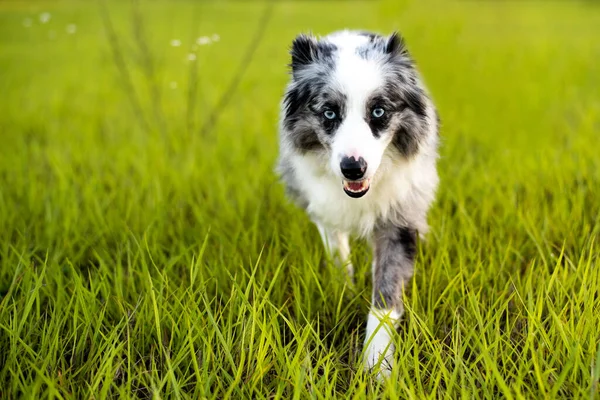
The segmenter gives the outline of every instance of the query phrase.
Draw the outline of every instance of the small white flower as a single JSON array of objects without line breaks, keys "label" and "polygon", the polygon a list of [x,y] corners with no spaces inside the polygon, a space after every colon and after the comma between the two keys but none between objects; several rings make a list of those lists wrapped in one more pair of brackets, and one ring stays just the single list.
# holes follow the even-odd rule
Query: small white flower
[{"label": "small white flower", "polygon": [[201,46],[204,45],[210,44],[211,40],[208,36],[202,36],[197,39],[196,43]]},{"label": "small white flower", "polygon": [[171,39],[171,46],[175,47],[179,47],[181,45],[181,41],[177,39],[173,39],[172,41]]},{"label": "small white flower", "polygon": [[173,81],[171,81],[169,85],[170,88],[172,89],[176,89],[178,86],[177,82]]},{"label": "small white flower", "polygon": [[196,59],[196,54],[192,53],[189,53],[187,57],[188,60],[191,61],[195,61]]},{"label": "small white flower", "polygon": [[66,26],[66,31],[68,34],[72,34],[76,33],[77,29],[77,26],[74,24],[70,24]]},{"label": "small white flower", "polygon": [[27,18],[23,20],[23,26],[27,28],[32,26],[32,20],[29,18]]},{"label": "small white flower", "polygon": [[211,38],[212,38],[212,41],[217,42],[220,40],[220,36],[219,35],[215,33],[216,34],[213,34]]},{"label": "small white flower", "polygon": [[40,22],[44,24],[50,21],[51,17],[51,14],[47,12],[44,12],[40,14],[39,17]]}]

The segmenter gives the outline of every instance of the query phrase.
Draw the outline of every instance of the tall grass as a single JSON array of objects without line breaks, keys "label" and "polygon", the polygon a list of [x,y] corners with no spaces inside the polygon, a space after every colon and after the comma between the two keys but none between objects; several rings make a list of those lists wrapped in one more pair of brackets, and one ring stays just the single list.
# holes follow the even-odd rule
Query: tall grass
[{"label": "tall grass", "polygon": [[[600,164],[598,138],[600,127],[599,7],[589,3],[453,2],[276,2],[267,21],[264,2],[40,2],[0,2],[0,359],[0,398],[368,398],[600,398]],[[364,242],[355,242],[356,285],[348,288],[343,272],[324,264],[317,231],[302,212],[287,202],[272,170],[276,155],[278,103],[286,80],[287,49],[296,32],[309,30],[322,33],[346,27],[381,31],[402,30],[438,105],[443,124],[440,194],[430,216],[431,234],[419,247],[416,274],[406,294],[406,313],[396,339],[396,367],[385,385],[361,369],[360,356],[370,295],[370,255]],[[197,38],[216,34],[220,40],[198,46]],[[40,23],[41,12],[51,13],[50,21]],[[69,23],[77,25],[76,33],[66,33]],[[265,34],[254,35],[262,23]]]}]

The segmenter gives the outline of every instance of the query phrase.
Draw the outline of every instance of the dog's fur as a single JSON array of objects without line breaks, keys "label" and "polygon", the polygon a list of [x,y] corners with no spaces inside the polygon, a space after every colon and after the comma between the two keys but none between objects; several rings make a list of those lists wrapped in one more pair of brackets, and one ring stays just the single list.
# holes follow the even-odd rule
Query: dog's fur
[{"label": "dog's fur", "polygon": [[[412,275],[418,235],[427,232],[427,212],[433,200],[438,182],[436,169],[439,120],[434,106],[401,37],[395,33],[388,37],[366,32],[340,31],[319,39],[309,35],[299,35],[293,42],[291,53],[292,76],[282,103],[278,171],[286,186],[288,195],[301,207],[305,209],[318,228],[328,253],[352,273],[348,235],[354,234],[371,239],[374,251],[372,308],[368,318],[364,355],[366,366],[370,369],[380,362],[384,375],[391,367],[393,352],[392,335],[403,312],[402,289]],[[365,175],[356,179],[348,179],[348,172]],[[355,169],[343,169],[345,165]]]}]

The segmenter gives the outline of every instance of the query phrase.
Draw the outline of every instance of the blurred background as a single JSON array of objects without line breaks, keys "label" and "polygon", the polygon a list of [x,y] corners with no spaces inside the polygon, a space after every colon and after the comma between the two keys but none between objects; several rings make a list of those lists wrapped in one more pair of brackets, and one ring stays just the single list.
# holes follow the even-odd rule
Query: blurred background
[{"label": "blurred background", "polygon": [[[44,249],[51,245],[72,246],[84,231],[98,240],[122,236],[124,227],[138,235],[157,221],[167,221],[173,237],[195,239],[223,213],[226,205],[244,215],[247,196],[264,197],[275,179],[271,171],[276,155],[276,131],[280,98],[287,80],[288,47],[297,32],[327,33],[342,28],[367,29],[385,34],[397,29],[403,34],[439,108],[443,124],[442,195],[464,191],[464,179],[478,194],[514,204],[524,188],[535,186],[536,198],[531,203],[538,210],[546,195],[583,196],[582,186],[594,192],[598,171],[596,158],[599,106],[598,40],[600,13],[597,4],[588,2],[402,1],[379,2],[245,1],[97,1],[4,1],[0,3],[0,91],[2,222],[4,236],[34,239]],[[564,214],[549,224],[580,229],[582,219]],[[599,210],[595,201],[584,205],[589,216]]]},{"label": "blurred background", "polygon": [[[254,270],[264,282],[278,282],[270,300],[291,320],[310,321],[358,337],[369,297],[369,255],[362,243],[355,254],[361,302],[342,329],[328,298],[347,295],[330,270],[319,271],[321,249],[316,231],[302,212],[287,203],[273,170],[276,157],[279,104],[288,77],[289,47],[296,34],[309,31],[321,35],[343,28],[402,33],[438,107],[442,122],[439,198],[430,215],[431,235],[417,263],[424,266],[415,279],[416,291],[409,305],[427,318],[433,336],[443,342],[466,295],[480,291],[475,302],[485,307],[495,298],[548,287],[561,275],[564,285],[539,295],[561,310],[571,303],[571,314],[587,320],[583,330],[555,329],[543,347],[557,352],[556,360],[579,354],[560,393],[571,395],[596,388],[591,363],[596,358],[598,317],[597,274],[585,274],[577,268],[597,265],[600,224],[600,8],[598,3],[581,1],[141,1],[0,0],[0,305],[2,378],[8,394],[24,393],[49,364],[44,387],[59,390],[67,356],[56,352],[45,365],[39,357],[52,349],[70,345],[84,367],[74,372],[71,391],[107,366],[84,351],[86,336],[90,343],[104,343],[93,332],[108,332],[136,310],[145,310],[135,328],[140,341],[133,346],[143,355],[153,344],[155,315],[161,324],[177,314],[198,322],[195,338],[215,336],[215,331],[202,331],[202,312],[212,303],[217,314],[227,308],[221,295],[253,281],[247,273]],[[529,314],[526,302],[507,303],[500,306],[517,333],[513,341],[526,340]],[[54,346],[34,321],[63,321]],[[355,359],[341,335],[331,340],[347,363]],[[518,378],[534,397],[545,391],[537,379]],[[71,299],[82,295],[90,309],[83,317],[72,309]],[[185,286],[191,278],[210,282],[201,292],[187,292]],[[151,385],[130,371],[128,377],[149,394]],[[186,334],[170,331],[173,355]],[[183,298],[204,296],[208,303],[185,306]],[[442,379],[432,378],[424,387],[434,393]],[[555,383],[562,368],[542,362],[554,376]],[[160,313],[154,315],[151,295],[156,290]],[[570,352],[575,336],[584,350]],[[232,327],[231,345],[242,339]],[[457,276],[466,277],[462,285],[452,286]],[[81,319],[90,331],[69,322]],[[187,370],[176,363],[174,377]],[[286,274],[274,274],[283,261]],[[480,389],[489,383],[482,371]],[[464,320],[480,321],[467,311]],[[156,383],[164,379],[159,364]],[[104,355],[100,346],[89,351]],[[442,304],[431,299],[448,297]]]}]

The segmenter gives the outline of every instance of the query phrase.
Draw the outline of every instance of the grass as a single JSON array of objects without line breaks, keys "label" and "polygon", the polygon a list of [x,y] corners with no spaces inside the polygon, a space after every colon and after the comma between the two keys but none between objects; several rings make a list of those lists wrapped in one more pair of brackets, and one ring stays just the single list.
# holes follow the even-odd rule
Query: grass
[{"label": "grass", "polygon": [[[275,4],[262,39],[231,100],[222,105],[213,129],[202,130],[237,69],[267,4],[260,2],[109,2],[103,15],[100,2],[1,1],[0,6],[0,391],[0,398],[475,398],[600,398],[600,94],[600,7],[588,2],[338,2],[283,1]],[[304,214],[286,201],[272,169],[276,157],[278,104],[286,79],[287,47],[298,31],[327,32],[344,27],[403,32],[438,105],[443,122],[439,197],[430,214],[431,234],[419,249],[416,274],[406,294],[406,313],[397,336],[397,365],[385,386],[361,370],[360,353],[370,295],[369,251],[362,241],[355,246],[356,288],[347,287],[341,271],[321,265],[322,249],[317,232]],[[103,16],[108,14],[128,77],[119,70]],[[219,33],[220,41],[191,49],[197,36]],[[43,25],[37,17],[47,11],[52,19]],[[67,24],[76,24],[75,34],[66,33]]]}]

